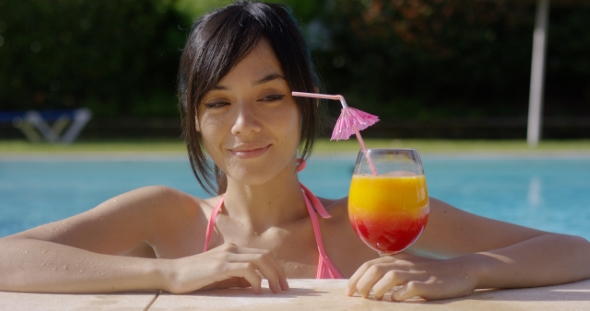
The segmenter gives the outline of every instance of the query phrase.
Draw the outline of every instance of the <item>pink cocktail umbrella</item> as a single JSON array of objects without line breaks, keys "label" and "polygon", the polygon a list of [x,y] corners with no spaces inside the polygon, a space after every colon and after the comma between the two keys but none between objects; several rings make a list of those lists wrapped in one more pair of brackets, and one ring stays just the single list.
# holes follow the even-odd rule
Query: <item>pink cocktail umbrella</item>
[{"label": "pink cocktail umbrella", "polygon": [[292,92],[292,96],[299,97],[309,97],[313,98],[339,100],[341,102],[342,108],[341,113],[336,123],[330,140],[347,140],[354,133],[370,165],[373,175],[378,176],[377,171],[366,151],[367,149],[360,133],[361,130],[363,130],[379,121],[378,117],[376,116],[348,106],[343,96],[341,95],[334,95],[299,92]]}]

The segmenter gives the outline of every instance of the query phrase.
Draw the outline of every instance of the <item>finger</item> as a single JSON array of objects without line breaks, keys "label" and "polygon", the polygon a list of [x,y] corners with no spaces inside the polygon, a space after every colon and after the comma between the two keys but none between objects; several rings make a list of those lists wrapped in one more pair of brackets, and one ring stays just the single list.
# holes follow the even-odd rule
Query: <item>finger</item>
[{"label": "finger", "polygon": [[[289,290],[289,286],[287,281],[287,277],[282,267],[278,262],[275,257],[271,252],[267,252],[264,256],[265,260],[272,265],[273,271],[277,273],[276,274],[277,289],[280,293],[281,290]],[[271,281],[269,278],[269,285]]]},{"label": "finger", "polygon": [[347,285],[347,289],[346,293],[348,296],[352,296],[357,290],[357,284],[360,279],[364,274],[366,271],[370,266],[370,261],[369,261],[360,266],[350,278]]},{"label": "finger", "polygon": [[264,255],[267,263],[271,264],[277,273],[278,277],[280,281],[281,289],[285,290],[289,290],[289,285],[287,282],[287,276],[285,272],[281,266],[270,252],[266,250],[257,248],[238,247],[235,249],[235,253],[240,254],[257,254]]},{"label": "finger", "polygon": [[[240,247],[232,243],[227,243],[218,247],[219,251],[233,254],[239,256],[230,256],[227,261],[234,262],[249,262],[255,264],[257,268],[269,282],[269,287],[274,293],[279,292],[282,290],[288,290],[289,287],[286,274],[273,255],[267,250],[255,248]],[[239,255],[253,255],[244,257]]]},{"label": "finger", "polygon": [[366,273],[368,269],[369,269],[374,265],[385,262],[394,262],[395,258],[387,256],[386,257],[382,257],[370,260],[361,265],[350,278],[348,284],[346,294],[351,297],[356,292],[358,287],[358,283],[361,279]]},{"label": "finger", "polygon": [[244,262],[240,263],[232,263],[231,267],[227,273],[229,276],[234,277],[243,278],[252,286],[253,290],[256,294],[261,294],[262,292],[261,284],[262,280],[260,276],[256,272],[254,265],[248,262]]},{"label": "finger", "polygon": [[458,284],[446,283],[434,277],[430,277],[425,282],[413,282],[414,284],[408,283],[409,288],[399,293],[399,298],[395,299],[406,300],[418,296],[426,300],[432,300],[461,297],[469,295],[473,293],[474,286],[458,286]]},{"label": "finger", "polygon": [[356,289],[362,297],[366,298],[369,297],[371,290],[378,281],[383,278],[383,277],[388,270],[384,265],[380,264],[375,264],[370,266],[360,278],[356,284]]},{"label": "finger", "polygon": [[214,249],[217,249],[221,251],[225,251],[230,253],[239,254],[263,254],[269,251],[266,250],[257,248],[251,248],[238,246],[235,244],[231,243],[227,243],[221,245]]},{"label": "finger", "polygon": [[413,260],[420,259],[421,257],[403,252],[402,252],[392,255],[389,256],[398,260]]},{"label": "finger", "polygon": [[267,253],[260,255],[255,255],[253,259],[253,263],[255,264],[258,270],[262,275],[262,276],[268,280],[269,286],[272,292],[277,293],[281,291],[280,278],[279,273],[282,272],[282,269],[274,259],[275,258],[270,258],[271,254]]},{"label": "finger", "polygon": [[432,290],[431,286],[424,282],[414,281],[410,281],[392,294],[391,298],[395,301],[402,301],[418,296],[426,299],[430,296],[429,294]]},{"label": "finger", "polygon": [[[254,250],[254,254],[249,253],[243,254],[237,254],[229,258],[230,262],[247,262],[253,265],[253,269],[259,271],[263,277],[267,279],[269,284],[269,288],[275,293],[281,292],[286,284],[286,275],[281,267],[269,251],[261,250]],[[246,249],[244,250],[240,250],[240,252],[245,251],[251,251]]]},{"label": "finger", "polygon": [[402,285],[406,284],[408,280],[409,280],[413,277],[412,273],[407,272],[403,271],[394,270],[390,270],[384,274],[382,278],[375,283],[372,288],[376,299],[381,300],[386,293],[390,290],[396,286]]}]

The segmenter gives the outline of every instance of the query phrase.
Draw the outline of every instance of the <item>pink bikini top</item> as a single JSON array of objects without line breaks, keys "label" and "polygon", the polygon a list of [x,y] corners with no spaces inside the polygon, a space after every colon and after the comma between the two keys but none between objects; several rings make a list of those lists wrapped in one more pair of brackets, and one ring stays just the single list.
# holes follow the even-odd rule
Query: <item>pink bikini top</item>
[{"label": "pink bikini top", "polygon": [[[331,218],[317,197],[306,187],[300,183],[304,198],[310,217],[319,253],[318,267],[316,277],[316,279],[332,279],[343,278],[326,254],[323,244],[321,233],[316,211],[324,218]],[[208,223],[205,242],[203,252],[207,251],[209,242],[216,222],[217,215],[223,204],[224,199],[223,195],[219,202],[214,209]],[[302,159],[300,162],[298,172],[305,168],[306,164]]]}]

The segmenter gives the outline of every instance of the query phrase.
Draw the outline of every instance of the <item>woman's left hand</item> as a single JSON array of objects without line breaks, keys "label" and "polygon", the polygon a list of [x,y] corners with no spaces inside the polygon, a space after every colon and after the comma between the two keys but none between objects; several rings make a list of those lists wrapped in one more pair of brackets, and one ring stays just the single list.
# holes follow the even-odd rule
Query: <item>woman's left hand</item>
[{"label": "woman's left hand", "polygon": [[397,286],[402,286],[392,292],[391,299],[395,301],[402,301],[417,296],[427,300],[431,300],[460,297],[471,294],[477,285],[477,280],[473,277],[466,273],[465,267],[457,261],[452,259],[446,260],[421,257],[403,253],[371,260],[365,263],[353,274],[348,283],[347,295],[352,296],[357,290],[363,298],[367,298],[372,289],[376,299],[382,299],[385,293]]}]

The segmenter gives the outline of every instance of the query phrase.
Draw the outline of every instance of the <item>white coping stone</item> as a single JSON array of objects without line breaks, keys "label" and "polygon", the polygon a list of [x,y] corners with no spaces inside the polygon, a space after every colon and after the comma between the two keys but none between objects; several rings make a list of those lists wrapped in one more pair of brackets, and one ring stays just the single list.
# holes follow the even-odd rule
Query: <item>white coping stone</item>
[{"label": "white coping stone", "polygon": [[149,310],[279,310],[283,311],[296,310],[392,310],[392,306],[397,311],[414,310],[590,310],[590,280],[556,286],[506,290],[489,290],[479,291],[470,296],[461,298],[428,302],[418,299],[400,303],[388,301],[378,301],[373,298],[364,299],[359,296],[348,297],[344,293],[347,280],[294,280],[289,280],[291,290],[277,294],[272,294],[268,288],[264,288],[263,294],[259,295],[254,294],[251,289],[212,290],[186,295],[161,294],[156,300]]},{"label": "white coping stone", "polygon": [[150,311],[161,310],[277,310],[283,311],[298,310],[392,310],[400,311],[411,310],[536,310],[590,310],[590,280],[556,286],[506,290],[483,290],[462,298],[425,302],[419,299],[405,302],[376,301],[374,297],[365,300],[357,295],[349,297],[344,294],[347,280],[323,280],[289,279],[291,290],[277,294],[271,293],[264,281],[262,295],[255,295],[251,289],[235,289],[213,290],[184,295],[160,294],[152,304],[155,294],[149,293],[95,294],[78,295],[74,294],[45,294],[0,292],[0,310],[61,310],[145,310],[149,306]]},{"label": "white coping stone", "polygon": [[30,293],[6,292],[0,291],[0,311],[70,311],[79,310],[88,311],[111,310],[145,310],[153,301],[157,293],[132,293],[110,294],[64,294]]}]

